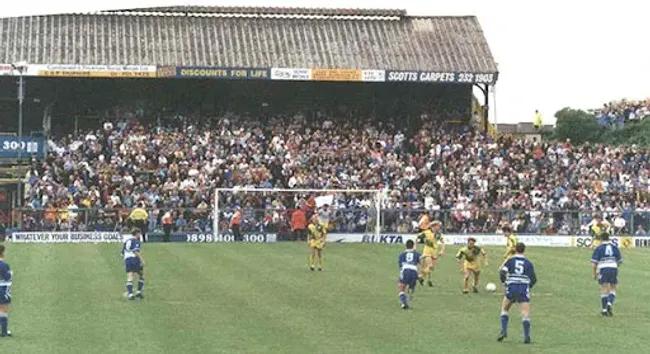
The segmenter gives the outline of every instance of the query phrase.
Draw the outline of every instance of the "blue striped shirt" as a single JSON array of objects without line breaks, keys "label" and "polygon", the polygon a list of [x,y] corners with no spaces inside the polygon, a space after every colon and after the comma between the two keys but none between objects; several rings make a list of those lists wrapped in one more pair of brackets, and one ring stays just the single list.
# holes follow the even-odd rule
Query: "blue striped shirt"
[{"label": "blue striped shirt", "polygon": [[519,284],[534,286],[537,281],[536,275],[533,264],[526,258],[522,255],[516,255],[505,262],[500,272],[501,279],[506,285]]},{"label": "blue striped shirt", "polygon": [[617,269],[619,265],[623,261],[620,250],[616,245],[607,241],[600,244],[594,251],[592,255],[592,263],[596,264],[598,270],[606,268],[612,268]]}]

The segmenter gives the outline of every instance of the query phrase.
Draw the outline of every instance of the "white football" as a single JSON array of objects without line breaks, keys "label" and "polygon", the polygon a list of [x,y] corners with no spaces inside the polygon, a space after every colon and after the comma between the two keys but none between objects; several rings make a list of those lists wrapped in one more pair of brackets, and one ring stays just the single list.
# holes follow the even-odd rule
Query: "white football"
[{"label": "white football", "polygon": [[486,291],[491,292],[497,291],[496,290],[497,288],[495,284],[490,282],[486,284]]}]

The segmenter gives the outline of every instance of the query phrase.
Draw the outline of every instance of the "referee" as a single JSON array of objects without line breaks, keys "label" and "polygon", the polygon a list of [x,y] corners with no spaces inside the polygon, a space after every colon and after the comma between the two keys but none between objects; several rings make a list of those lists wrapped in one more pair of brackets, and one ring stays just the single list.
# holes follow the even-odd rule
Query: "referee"
[{"label": "referee", "polygon": [[142,235],[142,241],[147,243],[148,239],[148,235],[147,234],[149,213],[144,208],[144,203],[141,202],[130,214],[128,218],[128,223],[130,228],[136,227],[141,231]]}]

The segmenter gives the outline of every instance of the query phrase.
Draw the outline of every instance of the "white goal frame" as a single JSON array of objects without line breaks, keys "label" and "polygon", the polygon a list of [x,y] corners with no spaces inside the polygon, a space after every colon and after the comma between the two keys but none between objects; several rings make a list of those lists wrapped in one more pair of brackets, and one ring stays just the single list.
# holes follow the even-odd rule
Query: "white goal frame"
[{"label": "white goal frame", "polygon": [[219,204],[219,196],[220,192],[244,193],[301,193],[327,194],[331,193],[360,194],[374,194],[375,207],[377,215],[374,235],[380,235],[381,231],[381,223],[382,219],[381,215],[382,207],[386,197],[387,190],[381,189],[286,189],[264,188],[216,188],[213,209],[213,232],[215,237],[218,237],[220,232],[219,225],[219,215],[220,211]]}]

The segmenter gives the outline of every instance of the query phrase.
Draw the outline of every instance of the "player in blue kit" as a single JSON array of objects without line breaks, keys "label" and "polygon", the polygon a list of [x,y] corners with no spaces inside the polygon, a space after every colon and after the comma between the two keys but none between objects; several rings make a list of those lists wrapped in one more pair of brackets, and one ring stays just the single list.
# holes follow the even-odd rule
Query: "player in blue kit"
[{"label": "player in blue kit", "polygon": [[592,263],[594,279],[598,281],[600,285],[601,301],[601,312],[602,316],[613,316],[612,308],[616,297],[616,289],[618,281],[618,269],[622,261],[621,252],[617,246],[609,242],[609,233],[604,233],[600,235],[601,244],[594,250],[591,261]]},{"label": "player in blue kit", "polygon": [[399,283],[398,284],[399,296],[401,303],[402,309],[408,309],[409,307],[405,291],[406,289],[411,295],[414,291],[418,278],[419,271],[418,267],[421,261],[421,254],[414,249],[415,245],[414,240],[408,240],[406,243],[406,250],[399,255],[398,264],[400,271]]},{"label": "player in blue kit", "polygon": [[8,264],[4,260],[5,246],[0,245],[0,337],[7,337],[11,336],[11,332],[8,329],[8,316],[11,300],[12,272]]},{"label": "player in blue kit", "polygon": [[513,303],[519,303],[522,317],[522,321],[524,332],[524,343],[528,344],[531,343],[530,332],[530,320],[529,316],[530,306],[530,289],[536,284],[537,280],[533,264],[524,256],[525,246],[523,243],[517,243],[515,247],[515,255],[505,262],[500,272],[501,283],[505,283],[505,295],[502,301],[501,316],[501,332],[496,340],[501,341],[507,337],[507,333],[509,317],[508,312]]},{"label": "player in blue kit", "polygon": [[[137,298],[143,299],[144,277],[143,269],[145,262],[142,257],[140,248],[141,244],[140,238],[141,234],[141,230],[133,230],[133,237],[128,238],[123,244],[122,253],[124,260],[127,276],[126,286],[128,299],[133,300]],[[139,277],[138,282],[138,289],[136,294],[133,294],[133,282],[136,273]]]}]

